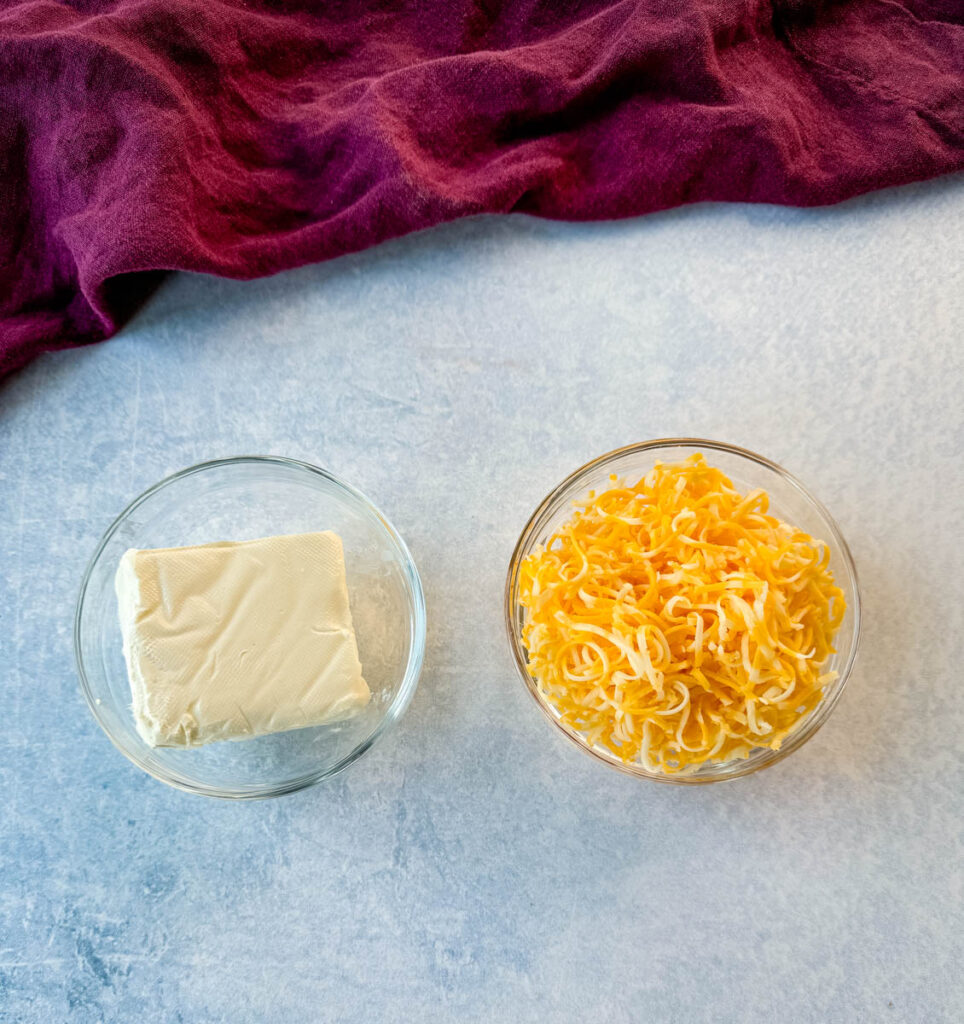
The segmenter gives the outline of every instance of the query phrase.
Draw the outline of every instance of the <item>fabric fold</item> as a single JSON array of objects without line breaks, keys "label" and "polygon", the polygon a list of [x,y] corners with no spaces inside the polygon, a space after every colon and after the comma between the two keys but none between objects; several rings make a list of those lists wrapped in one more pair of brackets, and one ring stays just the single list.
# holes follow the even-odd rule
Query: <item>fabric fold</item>
[{"label": "fabric fold", "polygon": [[524,0],[492,5],[467,0],[323,4],[228,0],[77,0],[8,0],[0,6],[0,377],[42,351],[107,338],[125,322],[168,270],[180,269],[248,279],[352,252],[414,230],[475,213],[520,211],[565,220],[620,218],[703,200],[818,205],[964,168],[964,5],[957,0],[673,0],[623,0],[561,4]]}]

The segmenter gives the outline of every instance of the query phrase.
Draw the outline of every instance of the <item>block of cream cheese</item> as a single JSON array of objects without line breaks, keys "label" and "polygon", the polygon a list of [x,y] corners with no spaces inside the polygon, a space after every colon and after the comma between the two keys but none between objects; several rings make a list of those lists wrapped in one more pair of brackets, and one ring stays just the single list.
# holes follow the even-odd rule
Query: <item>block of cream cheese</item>
[{"label": "block of cream cheese", "polygon": [[220,740],[236,740],[279,731],[322,724],[346,718],[367,704],[371,695],[361,671],[347,593],[344,559],[340,538],[331,531],[177,548],[126,551],[114,578],[137,732],[152,746],[193,747]]}]

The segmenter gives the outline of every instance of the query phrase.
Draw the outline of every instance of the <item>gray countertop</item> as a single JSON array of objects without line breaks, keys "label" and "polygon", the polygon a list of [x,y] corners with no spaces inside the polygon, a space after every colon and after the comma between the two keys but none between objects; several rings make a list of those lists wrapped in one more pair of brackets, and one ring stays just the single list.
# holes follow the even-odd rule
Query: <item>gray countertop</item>
[{"label": "gray countertop", "polygon": [[[513,1021],[704,1022],[958,1021],[964,1018],[960,899],[964,476],[964,179],[957,177],[817,211],[706,205],[619,224],[565,225],[517,217],[463,222],[328,264],[249,284],[176,276],[117,339],[44,357],[0,387],[0,666],[5,724],[0,739],[0,1021],[22,1022]],[[865,611],[861,656],[839,708],[814,740],[778,766],[728,785],[664,787],[616,774],[573,748],[543,720],[514,673],[503,634],[501,603],[507,559],[526,517],[551,486],[590,457],[634,440],[681,434],[725,439],[764,453],[800,476],[835,514],[858,562]],[[167,473],[202,459],[236,453],[279,453],[324,465],[370,494],[402,531],[422,571],[431,625],[421,686],[401,726],[343,776],[293,797],[242,805],[189,796],[148,778],[116,752],[86,709],[74,671],[70,628],[81,573],[100,535],[128,500]]]}]

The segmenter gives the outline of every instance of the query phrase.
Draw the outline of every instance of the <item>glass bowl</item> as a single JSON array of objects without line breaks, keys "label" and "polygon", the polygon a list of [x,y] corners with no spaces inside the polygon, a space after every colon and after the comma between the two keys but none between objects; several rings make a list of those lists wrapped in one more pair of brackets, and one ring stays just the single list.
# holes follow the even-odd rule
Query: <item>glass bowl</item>
[{"label": "glass bowl", "polygon": [[[716,441],[688,438],[655,440],[627,446],[594,459],[566,478],[544,499],[525,526],[511,558],[505,592],[505,616],[510,646],[521,678],[543,712],[571,741],[604,763],[635,776],[673,784],[705,784],[744,776],[782,760],[812,737],[829,716],[840,697],[852,669],[858,646],[860,607],[856,569],[845,540],[826,508],[794,477],[774,462],[750,451]],[[561,721],[527,670],[527,653],[521,637],[526,615],[518,603],[519,572],[522,562],[538,545],[547,543],[555,531],[571,516],[573,502],[594,489],[604,489],[611,474],[634,482],[644,476],[656,462],[675,463],[696,452],[704,452],[709,463],[721,469],[743,493],[760,487],[770,494],[770,512],[825,542],[830,550],[830,567],[847,603],[846,615],[833,641],[837,651],[825,664],[824,671],[837,670],[839,677],[828,686],[821,702],[804,718],[778,749],[754,748],[747,757],[703,765],[691,773],[670,775],[650,770],[640,764],[624,762],[605,749],[591,743],[576,730]]]},{"label": "glass bowl", "polygon": [[[194,793],[229,798],[260,798],[293,792],[328,778],[357,760],[404,713],[416,689],[425,649],[426,619],[421,581],[406,545],[390,523],[363,494],[321,468],[287,458],[247,456],[200,463],[164,479],[132,502],[109,528],[97,548],[83,578],[75,618],[75,654],[82,687],[93,714],[117,748],[142,769],[163,782]],[[349,597],[363,672],[373,696],[368,706],[354,717],[343,722],[238,741],[219,742],[195,749],[151,748],[135,730],[113,583],[116,567],[126,549],[188,545],[331,529],[343,539]]]}]

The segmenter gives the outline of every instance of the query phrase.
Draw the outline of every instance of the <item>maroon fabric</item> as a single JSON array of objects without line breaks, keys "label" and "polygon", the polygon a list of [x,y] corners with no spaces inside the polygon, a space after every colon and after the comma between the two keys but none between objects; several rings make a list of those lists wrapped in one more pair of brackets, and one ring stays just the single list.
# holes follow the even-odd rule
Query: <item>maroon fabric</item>
[{"label": "maroon fabric", "polygon": [[434,2],[282,0],[0,0],[0,377],[45,349],[104,338],[117,329],[171,267],[247,279],[359,249],[405,232],[482,211],[519,211],[567,220],[624,217],[697,200],[733,200],[804,205],[832,203],[871,189],[964,168],[964,0],[851,0],[834,4],[796,0],[438,0]]}]

